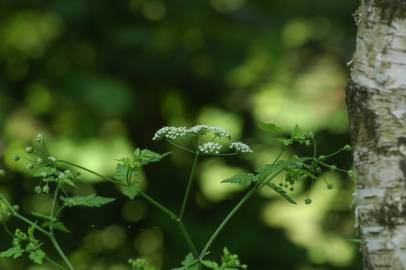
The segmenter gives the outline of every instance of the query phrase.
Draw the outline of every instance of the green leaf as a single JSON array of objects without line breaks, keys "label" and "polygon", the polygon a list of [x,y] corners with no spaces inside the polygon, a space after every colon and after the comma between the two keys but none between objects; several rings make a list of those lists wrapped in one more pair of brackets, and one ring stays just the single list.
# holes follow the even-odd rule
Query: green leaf
[{"label": "green leaf", "polygon": [[53,229],[55,229],[66,233],[70,233],[70,231],[63,223],[59,221],[55,222],[47,222],[49,221],[42,223],[42,227],[49,227],[49,229],[52,225]]},{"label": "green leaf", "polygon": [[198,260],[194,258],[193,254],[191,253],[189,253],[182,262],[182,267],[173,269],[171,270],[198,270],[199,268]]},{"label": "green leaf", "polygon": [[138,194],[140,190],[140,187],[138,182],[135,182],[130,185],[124,185],[121,187],[122,193],[130,199],[133,200]]},{"label": "green leaf", "polygon": [[132,269],[137,270],[156,270],[158,269],[154,267],[149,264],[146,260],[141,258],[136,258],[138,259],[130,259],[128,262],[132,268]]},{"label": "green leaf", "polygon": [[252,183],[256,181],[258,179],[251,173],[240,173],[236,175],[235,175],[230,178],[221,181],[221,183],[229,183],[238,184],[244,186],[248,186]]},{"label": "green leaf", "polygon": [[164,157],[170,153],[167,153],[162,155],[147,149],[144,149],[142,150],[138,148],[134,151],[134,154],[137,160],[140,161],[141,165],[146,165],[150,163],[158,162],[159,161]]},{"label": "green leaf", "polygon": [[110,198],[99,196],[98,197],[95,193],[90,195],[85,196],[65,197],[61,197],[62,202],[63,200],[64,206],[71,207],[77,206],[94,207],[99,207],[112,202],[116,200],[114,198]]},{"label": "green leaf", "polygon": [[282,188],[270,182],[266,184],[268,185],[267,186],[279,194],[289,202],[293,204],[297,204],[295,200],[288,195],[286,191]]},{"label": "green leaf", "polygon": [[260,127],[265,130],[271,133],[280,133],[282,130],[282,128],[274,124],[270,123],[265,123],[263,122],[259,124]]},{"label": "green leaf", "polygon": [[42,264],[44,259],[46,255],[41,249],[37,249],[29,252],[29,257],[33,262],[38,264]]},{"label": "green leaf", "polygon": [[46,215],[41,214],[36,212],[31,212],[32,215],[39,218],[47,220],[56,221],[57,219],[53,217]]},{"label": "green leaf", "polygon": [[0,253],[0,257],[3,258],[13,258],[15,259],[23,255],[23,251],[20,245],[19,244],[12,247],[7,250]]}]

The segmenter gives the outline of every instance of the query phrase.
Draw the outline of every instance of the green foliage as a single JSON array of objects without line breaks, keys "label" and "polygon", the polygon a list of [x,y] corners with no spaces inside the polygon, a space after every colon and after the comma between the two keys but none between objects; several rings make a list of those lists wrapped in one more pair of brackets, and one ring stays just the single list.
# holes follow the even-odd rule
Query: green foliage
[{"label": "green foliage", "polygon": [[[311,184],[315,181],[319,181],[324,170],[334,170],[352,174],[352,171],[345,171],[332,164],[327,163],[328,158],[344,151],[349,151],[350,147],[346,146],[331,154],[317,157],[315,141],[312,133],[303,131],[297,125],[288,137],[279,137],[283,149],[274,161],[255,170],[255,174],[241,172],[222,181],[222,183],[238,184],[249,189],[246,194],[227,215],[199,254],[182,220],[199,156],[203,155],[231,155],[252,152],[251,147],[241,142],[233,142],[228,146],[232,153],[221,153],[222,144],[213,141],[223,138],[229,138],[229,133],[222,128],[203,125],[199,125],[191,128],[179,127],[166,127],[159,130],[154,136],[156,140],[164,138],[170,141],[184,137],[194,137],[195,149],[189,149],[185,146],[174,144],[178,148],[194,154],[194,161],[184,197],[180,214],[176,214],[153,198],[141,191],[141,185],[144,166],[161,161],[168,153],[162,155],[147,149],[136,149],[132,157],[125,157],[118,160],[113,180],[109,178],[91,170],[67,161],[60,160],[48,153],[43,136],[37,136],[36,141],[40,146],[35,145],[27,147],[26,152],[31,155],[37,155],[37,163],[29,163],[35,177],[39,178],[39,183],[34,189],[35,193],[50,193],[53,199],[49,209],[49,214],[31,212],[36,221],[32,221],[18,213],[18,208],[13,207],[0,193],[0,201],[7,206],[7,213],[0,209],[2,215],[9,214],[30,225],[26,234],[17,228],[13,236],[12,247],[0,253],[0,258],[11,258],[16,259],[26,254],[33,263],[42,264],[45,259],[49,259],[41,248],[42,244],[35,236],[33,232],[38,231],[49,239],[66,265],[70,270],[74,269],[55,238],[54,231],[71,232],[59,218],[61,213],[65,209],[79,206],[92,208],[104,206],[116,200],[115,198],[104,197],[94,194],[83,196],[71,196],[67,190],[71,190],[77,187],[79,173],[60,165],[63,165],[84,170],[121,187],[122,193],[130,199],[134,198],[139,195],[158,209],[176,223],[182,236],[191,251],[184,259],[179,267],[171,270],[238,270],[247,269],[246,265],[240,263],[238,255],[230,253],[225,247],[220,261],[205,259],[213,242],[230,219],[255,192],[263,188],[270,188],[291,203],[296,204],[294,198],[290,196],[287,190],[294,190],[294,186],[301,181],[307,181]],[[313,155],[306,157],[299,157],[295,156],[282,158],[284,148],[294,143],[309,145],[313,143]],[[127,261],[134,270],[157,270],[144,259],[138,258]],[[260,124],[264,129],[272,134],[280,136],[281,129],[273,124]],[[209,134],[214,136],[208,141],[200,138]],[[313,201],[307,196],[304,204],[309,204]],[[326,182],[327,189],[333,189],[333,185]]]},{"label": "green foliage", "polygon": [[40,248],[42,244],[39,240],[36,239],[34,234],[35,228],[34,226],[30,226],[27,234],[18,229],[15,231],[14,236],[12,242],[12,247],[0,253],[0,258],[11,258],[15,259],[22,256],[24,253],[28,253],[28,258],[37,264],[42,264],[44,259],[45,259],[46,255]]},{"label": "green foliage", "polygon": [[141,174],[142,166],[152,163],[158,162],[170,153],[167,153],[162,155],[147,149],[142,149],[137,148],[134,152],[134,156],[132,159],[128,158],[122,158],[117,161],[119,161],[116,166],[115,179],[118,180],[121,185],[122,193],[130,199],[134,199],[138,194],[140,190]]},{"label": "green foliage", "polygon": [[230,178],[223,180],[222,179],[222,183],[229,183],[238,184],[244,186],[248,186],[250,185],[258,179],[254,174],[250,173],[240,173],[236,175],[235,175]]},{"label": "green foliage", "polygon": [[237,254],[231,254],[227,248],[223,248],[223,254],[221,258],[221,263],[216,263],[218,262],[206,260],[202,261],[202,264],[208,268],[214,270],[236,270],[247,269],[247,266],[241,263]]},{"label": "green foliage", "polygon": [[95,194],[91,194],[91,195],[84,196],[64,197],[62,196],[60,197],[63,202],[64,206],[71,207],[77,206],[94,207],[100,207],[107,204],[112,202],[116,200],[114,198],[110,198],[99,196]]},{"label": "green foliage", "polygon": [[181,265],[181,267],[172,269],[173,270],[199,270],[199,261],[194,257],[192,253],[189,253],[182,262]]},{"label": "green foliage", "polygon": [[146,260],[141,258],[136,258],[138,259],[129,259],[128,263],[129,263],[133,270],[158,270],[158,269],[150,265]]}]

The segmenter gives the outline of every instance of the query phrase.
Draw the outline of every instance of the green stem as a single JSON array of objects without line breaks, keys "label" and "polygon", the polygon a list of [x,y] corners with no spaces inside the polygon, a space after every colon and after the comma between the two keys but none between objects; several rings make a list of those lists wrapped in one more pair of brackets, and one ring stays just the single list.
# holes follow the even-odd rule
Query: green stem
[{"label": "green stem", "polygon": [[52,233],[51,235],[50,233],[49,237],[53,245],[58,253],[70,270],[75,270],[74,268],[68,259],[63,251],[59,245],[59,244]]},{"label": "green stem", "polygon": [[64,163],[68,165],[73,166],[88,172],[97,176],[106,181],[116,183],[118,182],[114,180],[104,176],[94,171],[79,165],[68,161],[62,160],[58,160],[54,163]]},{"label": "green stem", "polygon": [[225,218],[217,228],[208,241],[201,252],[199,258],[199,260],[203,259],[213,243],[220,233],[228,223],[230,220],[236,213],[248,200],[255,192],[257,190],[257,186],[255,186],[248,192],[246,194]]},{"label": "green stem", "polygon": [[195,245],[194,245],[193,241],[190,236],[188,232],[185,227],[184,223],[179,219],[177,219],[176,222],[181,233],[184,238],[189,246],[193,254],[197,259],[198,255],[198,252]]},{"label": "green stem", "polygon": [[[195,246],[192,241],[183,223],[174,213],[157,201],[145,193],[141,191],[139,193],[141,197],[142,197],[148,202],[153,205],[160,210],[165,214],[171,219],[175,221],[177,223],[180,230],[187,243],[191,249],[192,250],[196,250]],[[65,164],[79,168],[95,175],[106,181],[116,183],[114,184],[119,184],[118,182],[111,179],[96,172],[76,164],[68,161],[62,160],[58,160],[55,162],[65,163]]]},{"label": "green stem", "polygon": [[142,197],[147,201],[153,205],[164,213],[170,218],[176,221],[179,218],[174,213],[161,204],[151,197],[145,193],[140,191],[139,193],[141,197]]},{"label": "green stem", "polygon": [[[54,235],[54,231],[53,224],[51,221],[50,226],[50,233],[49,237],[54,247],[55,248],[62,259],[68,267],[68,268],[73,270],[74,269],[72,265],[60,246]],[[53,220],[54,219],[56,218],[56,214],[55,209],[60,189],[60,185],[58,181],[56,184],[56,188],[54,194],[52,203],[51,208],[50,216]]]},{"label": "green stem", "polygon": [[188,181],[188,182],[184,196],[181,208],[179,215],[179,219],[182,220],[184,215],[190,193],[190,191],[192,184],[198,161],[199,153],[196,151],[194,155],[194,158],[190,175]]},{"label": "green stem", "polygon": [[140,196],[160,210],[165,214],[171,219],[175,221],[183,237],[186,241],[189,247],[197,258],[198,254],[198,253],[194,243],[193,242],[187,230],[186,229],[184,224],[181,219],[177,217],[174,213],[152,198],[148,195],[142,192],[139,192]]}]

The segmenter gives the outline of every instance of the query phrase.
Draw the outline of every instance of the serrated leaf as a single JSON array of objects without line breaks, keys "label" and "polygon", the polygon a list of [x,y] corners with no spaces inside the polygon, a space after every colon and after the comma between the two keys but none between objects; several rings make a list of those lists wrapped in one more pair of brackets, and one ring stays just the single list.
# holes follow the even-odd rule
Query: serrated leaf
[{"label": "serrated leaf", "polygon": [[23,251],[20,245],[15,245],[7,250],[0,253],[0,257],[3,258],[13,258],[15,259],[23,255]]},{"label": "serrated leaf", "polygon": [[197,270],[199,269],[199,265],[197,259],[195,259],[192,253],[189,253],[182,262],[182,267],[178,268],[170,269],[173,270]]},{"label": "serrated leaf", "polygon": [[47,220],[56,221],[57,219],[53,217],[46,215],[44,215],[40,213],[36,212],[32,212],[31,214],[36,217]]},{"label": "serrated leaf", "polygon": [[288,195],[286,191],[282,188],[270,182],[266,184],[268,185],[267,186],[279,194],[289,202],[293,204],[297,204],[295,200]]},{"label": "serrated leaf", "polygon": [[59,221],[55,222],[47,222],[49,221],[42,223],[42,227],[51,227],[52,225],[53,229],[55,229],[66,233],[70,233],[70,231],[63,223]]},{"label": "serrated leaf", "polygon": [[80,206],[91,207],[99,207],[112,202],[115,201],[115,198],[111,198],[99,196],[95,194],[91,194],[91,195],[84,196],[66,197],[60,197],[63,202],[64,205],[68,207]]},{"label": "serrated leaf", "polygon": [[42,264],[44,259],[46,255],[41,249],[37,249],[29,252],[29,257],[33,262],[38,264]]},{"label": "serrated leaf", "polygon": [[140,161],[141,165],[146,165],[150,163],[158,162],[159,161],[164,157],[170,153],[167,153],[162,155],[150,150],[146,149],[140,150],[142,149],[137,148],[134,152],[136,159]]},{"label": "serrated leaf", "polygon": [[252,183],[256,181],[258,179],[251,173],[239,173],[239,174],[232,176],[232,177],[221,181],[221,183],[229,183],[238,184],[244,186],[248,186]]},{"label": "serrated leaf", "polygon": [[130,185],[124,185],[121,187],[122,193],[130,199],[133,200],[138,194],[140,190],[140,187],[138,182],[135,182]]}]

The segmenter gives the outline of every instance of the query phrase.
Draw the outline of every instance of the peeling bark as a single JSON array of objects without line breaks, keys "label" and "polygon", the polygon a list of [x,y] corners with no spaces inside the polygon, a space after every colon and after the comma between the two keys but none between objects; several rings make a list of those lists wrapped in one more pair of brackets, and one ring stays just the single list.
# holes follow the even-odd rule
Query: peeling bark
[{"label": "peeling bark", "polygon": [[362,243],[361,247],[365,269],[382,269],[406,270],[406,0],[364,0],[355,14],[355,18],[358,26],[357,43],[351,70],[350,80],[347,90],[347,104],[350,120],[352,140],[354,148],[354,163],[357,174],[357,189],[355,195],[357,205],[356,214]]}]

